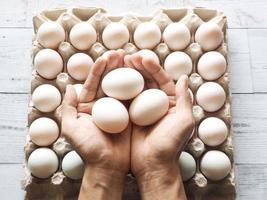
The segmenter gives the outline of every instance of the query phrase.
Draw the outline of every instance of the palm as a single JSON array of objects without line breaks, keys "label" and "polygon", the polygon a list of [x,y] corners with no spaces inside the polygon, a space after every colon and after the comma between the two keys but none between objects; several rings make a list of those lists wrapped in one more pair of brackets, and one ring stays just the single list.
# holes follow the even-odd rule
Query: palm
[{"label": "palm", "polygon": [[[88,114],[83,114],[79,113],[77,118],[73,132],[75,133],[75,137],[73,139],[72,143],[75,144],[75,148],[85,160],[87,162],[93,164],[100,164],[98,163],[106,164],[111,161],[117,164],[116,168],[121,168],[122,166],[125,168],[129,168],[129,164],[130,140],[129,134],[130,132],[130,128],[127,129],[119,135],[113,136],[115,135],[107,134],[101,130],[94,124],[90,115]],[[121,152],[121,149],[126,150]]]}]

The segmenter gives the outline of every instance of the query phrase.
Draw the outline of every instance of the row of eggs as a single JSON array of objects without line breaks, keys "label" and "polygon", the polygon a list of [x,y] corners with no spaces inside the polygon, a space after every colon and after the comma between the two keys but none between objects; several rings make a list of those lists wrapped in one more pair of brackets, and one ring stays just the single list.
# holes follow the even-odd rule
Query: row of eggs
[{"label": "row of eggs", "polygon": [[[225,103],[226,99],[226,95],[225,91],[221,85],[215,82],[204,82],[198,89],[196,93],[196,100],[197,104],[201,106],[205,111],[210,112],[215,112],[222,108]],[[55,86],[48,84],[44,84],[39,86],[33,91],[32,96],[32,100],[34,107],[42,112],[47,113],[54,111],[61,103],[61,95],[59,90]],[[105,81],[111,83],[107,85],[101,84],[104,91],[104,93],[106,88],[106,95],[108,93],[109,87],[112,87],[112,85],[124,80],[128,80],[124,77],[130,77],[128,76],[122,77],[119,80],[115,74],[112,78],[110,74],[110,81]],[[121,92],[127,96],[127,90]],[[139,85],[136,85],[137,88],[142,86],[141,82]],[[132,68],[117,68],[120,69],[130,69]],[[154,90],[150,89],[150,93],[153,93]],[[143,87],[141,90],[135,89],[138,91],[142,91]],[[152,95],[148,94],[148,98]],[[119,100],[125,100],[124,98]],[[103,88],[103,85],[106,87]]]},{"label": "row of eggs", "polygon": [[[52,144],[56,141],[60,134],[59,128],[56,122],[53,120],[49,118],[45,117],[40,117],[32,122],[29,128],[29,134],[31,141],[35,144],[39,146],[48,146]],[[208,117],[201,122],[198,128],[198,135],[199,137],[206,145],[211,146],[216,146],[220,145],[224,142],[228,135],[228,130],[227,126],[224,121],[219,118],[215,117]]]},{"label": "row of eggs", "polygon": [[[161,42],[161,37],[171,50],[178,51],[186,48],[189,44],[191,39],[191,35],[190,31],[186,25],[180,22],[172,23],[166,27],[162,35],[160,28],[153,22],[143,22],[138,25],[134,32],[133,36],[134,42],[139,49],[152,49]],[[215,49],[222,43],[224,35],[220,27],[216,23],[208,22],[200,25],[195,32],[195,42],[199,43],[201,47],[204,51],[210,51]],[[56,49],[61,42],[65,41],[65,32],[63,28],[59,23],[52,21],[47,21],[40,26],[37,32],[37,40],[43,47],[48,48]],[[85,50],[90,48],[97,40],[97,34],[95,28],[87,22],[80,22],[72,27],[69,34],[70,41],[74,47],[80,50]],[[102,35],[102,40],[104,45],[109,49],[118,49],[123,47],[130,39],[130,34],[127,26],[119,22],[112,22],[104,28]]]},{"label": "row of eggs", "polygon": [[[38,178],[45,179],[50,177],[58,170],[59,166],[59,161],[58,157],[54,151],[48,148],[43,147],[35,150],[31,153],[28,159],[28,167],[33,176]],[[200,164],[200,169],[203,174],[210,180],[214,181],[218,181],[223,179],[230,173],[231,169],[231,164],[230,160],[226,154],[220,151],[216,150],[212,150],[205,153],[201,159]],[[78,180],[82,178],[84,171],[84,164],[79,154],[74,151],[70,151],[64,156],[61,164],[61,168],[64,174],[69,178],[74,180]],[[178,160],[178,164],[180,168],[182,176],[183,181],[188,181],[195,175],[196,171],[196,162],[192,155],[187,152],[182,152]]]},{"label": "row of eggs", "polygon": [[[34,59],[34,66],[37,72],[41,76],[46,79],[55,79],[59,73],[63,72],[63,61],[59,53],[54,50],[50,49],[44,49],[39,51],[36,55]],[[201,76],[204,80],[210,81],[215,80],[219,78],[225,73],[227,65],[226,60],[224,56],[218,52],[214,51],[210,51],[203,54],[200,58],[197,64],[197,71]],[[163,66],[165,70],[174,80],[178,80],[182,74],[190,75],[193,68],[193,64],[191,58],[186,53],[179,51],[175,51],[168,55],[165,60]],[[71,77],[79,81],[83,81],[86,79],[89,72],[94,62],[92,58],[88,55],[84,53],[76,53],[68,59],[67,66],[67,71]],[[153,59],[155,63],[159,63],[159,59],[157,55],[152,51],[147,49],[143,49],[138,52],[139,55],[146,58]]]}]

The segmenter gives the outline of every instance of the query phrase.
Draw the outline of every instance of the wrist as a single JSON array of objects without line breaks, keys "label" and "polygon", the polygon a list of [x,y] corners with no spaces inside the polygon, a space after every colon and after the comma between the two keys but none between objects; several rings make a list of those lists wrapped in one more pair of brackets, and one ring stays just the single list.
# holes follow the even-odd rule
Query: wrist
[{"label": "wrist", "polygon": [[166,166],[162,167],[158,167],[157,169],[150,169],[144,170],[136,176],[137,181],[142,198],[142,199],[146,200],[155,199],[164,199],[173,200],[171,199],[180,200],[185,200],[186,198],[185,194],[182,180],[179,168],[175,165],[174,164]]},{"label": "wrist", "polygon": [[122,198],[125,176],[126,174],[117,170],[99,167],[94,166],[90,165],[86,165],[84,174],[80,191],[79,200],[98,199],[98,200],[105,199],[117,200]]}]

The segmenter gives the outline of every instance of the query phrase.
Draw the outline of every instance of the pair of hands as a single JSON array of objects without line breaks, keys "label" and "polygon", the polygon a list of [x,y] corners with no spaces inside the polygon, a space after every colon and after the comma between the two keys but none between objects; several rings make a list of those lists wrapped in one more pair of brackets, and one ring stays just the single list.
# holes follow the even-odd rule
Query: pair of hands
[{"label": "pair of hands", "polygon": [[[83,159],[85,163],[85,172],[80,192],[79,199],[121,199],[125,176],[131,170],[137,179],[141,195],[143,199],[186,199],[180,173],[177,164],[177,158],[188,140],[194,128],[194,121],[190,96],[188,89],[188,80],[187,76],[181,76],[176,86],[168,74],[163,70],[161,66],[149,59],[144,58],[138,54],[128,55],[125,56],[123,50],[110,51],[103,56],[98,58],[92,67],[81,93],[78,98],[74,86],[68,85],[63,103],[62,124],[62,134],[73,146]],[[98,99],[104,96],[101,86],[101,79],[110,71],[121,66],[125,66],[134,68],[142,74],[145,80],[145,89],[158,88],[162,90],[169,96],[170,104],[170,108],[168,112],[162,119],[152,126],[142,127],[129,123],[129,126],[122,133],[116,134],[108,134],[99,129],[94,123],[90,114],[93,103]]]}]

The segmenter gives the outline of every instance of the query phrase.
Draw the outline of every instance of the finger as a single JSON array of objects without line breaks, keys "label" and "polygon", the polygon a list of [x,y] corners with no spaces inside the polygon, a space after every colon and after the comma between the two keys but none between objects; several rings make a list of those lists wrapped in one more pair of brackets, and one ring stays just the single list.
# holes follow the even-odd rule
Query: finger
[{"label": "finger", "polygon": [[147,88],[159,88],[158,84],[156,82],[153,78],[150,73],[148,73],[143,65],[142,61],[143,59],[141,55],[135,53],[135,54],[132,55],[132,62],[134,66],[143,76],[145,80],[145,85],[146,83]]},{"label": "finger", "polygon": [[92,110],[92,108],[94,104],[96,101],[97,100],[94,100],[88,103],[79,103],[77,107],[77,111],[80,113],[84,113],[91,114]]},{"label": "finger", "polygon": [[95,62],[91,69],[91,70],[83,86],[83,88],[79,97],[79,102],[85,103],[88,102],[93,101],[91,100],[95,99],[100,82],[102,74],[104,73],[106,66],[106,60],[100,57],[95,61]]},{"label": "finger", "polygon": [[125,65],[126,67],[135,68],[133,63],[132,62],[131,57],[133,56],[129,55],[125,55],[124,60]]},{"label": "finger", "polygon": [[192,102],[190,94],[188,88],[188,76],[186,75],[182,75],[179,79],[177,83],[176,84],[176,107],[177,111],[185,110],[187,113],[187,111],[192,113]]},{"label": "finger", "polygon": [[155,81],[159,86],[159,88],[163,90],[168,96],[174,96],[175,94],[175,85],[173,81],[166,71],[158,64],[153,61],[155,60],[148,58],[144,58],[142,61],[142,63],[146,71],[152,76]]},{"label": "finger", "polygon": [[123,49],[119,49],[118,51],[117,49],[118,56],[119,54],[118,67],[120,67],[124,66],[124,61],[125,51]]},{"label": "finger", "polygon": [[[106,67],[104,73],[103,73],[101,78],[102,80],[104,76],[111,71],[117,68],[119,63],[119,58],[120,60],[119,54],[118,52],[114,50],[111,50],[105,53],[107,55],[103,55],[103,56],[106,60]],[[102,89],[101,84],[100,82],[99,86],[96,96],[96,98],[100,98],[104,96],[105,96],[105,95]]]},{"label": "finger", "polygon": [[72,85],[67,85],[66,91],[63,103],[62,112],[62,133],[68,137],[72,137],[69,134],[69,132],[70,128],[77,118],[77,110],[76,108],[78,103],[76,91]]}]

